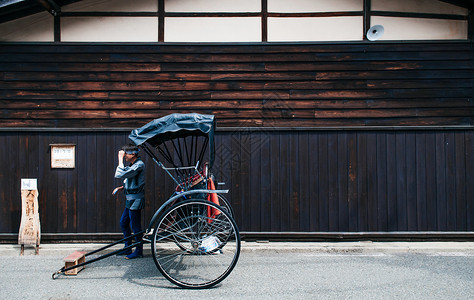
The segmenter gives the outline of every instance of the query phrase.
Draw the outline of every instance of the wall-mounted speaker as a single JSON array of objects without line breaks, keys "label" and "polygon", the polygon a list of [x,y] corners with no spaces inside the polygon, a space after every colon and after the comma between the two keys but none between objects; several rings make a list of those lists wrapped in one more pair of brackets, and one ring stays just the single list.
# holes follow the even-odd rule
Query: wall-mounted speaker
[{"label": "wall-mounted speaker", "polygon": [[381,25],[373,25],[368,31],[366,35],[368,40],[371,41],[375,41],[379,39],[384,33],[384,27]]}]

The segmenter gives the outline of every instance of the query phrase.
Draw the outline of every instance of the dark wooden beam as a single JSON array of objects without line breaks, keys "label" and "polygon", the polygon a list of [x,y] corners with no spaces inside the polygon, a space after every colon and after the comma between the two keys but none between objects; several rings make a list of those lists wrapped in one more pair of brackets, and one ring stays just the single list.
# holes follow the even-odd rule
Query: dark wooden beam
[{"label": "dark wooden beam", "polygon": [[261,3],[261,15],[262,13],[261,22],[262,26],[261,30],[262,38],[262,42],[267,42],[268,40],[268,27],[267,23],[268,19],[268,4],[267,0],[262,0]]},{"label": "dark wooden beam", "polygon": [[42,6],[52,15],[55,16],[59,15],[61,13],[61,9],[59,5],[53,0],[35,0]]},{"label": "dark wooden beam", "polygon": [[168,17],[214,17],[218,18],[223,17],[254,17],[261,16],[261,13],[257,12],[242,13],[240,12],[200,12],[196,13],[190,12],[192,13],[182,12],[165,12],[165,16]]},{"label": "dark wooden beam", "polygon": [[470,10],[468,21],[468,39],[472,41],[473,41],[474,37],[474,10]]},{"label": "dark wooden beam", "polygon": [[399,17],[410,18],[420,18],[437,19],[458,20],[467,20],[468,16],[461,15],[447,14],[422,13],[399,12],[378,11],[371,11],[371,14],[374,16]]},{"label": "dark wooden beam", "polygon": [[165,15],[165,0],[158,0],[158,42],[164,42],[164,27],[165,21],[164,23]]},{"label": "dark wooden beam", "polygon": [[367,37],[366,35],[368,31],[371,26],[371,21],[370,23],[371,15],[371,0],[364,0],[364,15],[363,34],[363,38],[366,42],[367,41]]},{"label": "dark wooden beam", "polygon": [[440,1],[444,2],[458,6],[459,6],[470,9],[474,9],[474,1],[472,0],[442,0]]},{"label": "dark wooden beam", "polygon": [[[341,12],[321,12],[299,13],[268,13],[268,17],[278,17],[282,18],[286,17],[290,18],[307,17],[334,17],[355,16],[363,16],[363,11],[345,11]],[[250,15],[248,16],[253,16],[252,13],[247,13]]]},{"label": "dark wooden beam", "polygon": [[62,11],[61,16],[66,17],[156,17],[160,15],[156,12],[96,12],[90,11],[92,12],[63,12]]},{"label": "dark wooden beam", "polygon": [[54,42],[61,42],[61,25],[60,27],[61,22],[61,18],[59,15],[55,15],[57,16],[54,16]]}]

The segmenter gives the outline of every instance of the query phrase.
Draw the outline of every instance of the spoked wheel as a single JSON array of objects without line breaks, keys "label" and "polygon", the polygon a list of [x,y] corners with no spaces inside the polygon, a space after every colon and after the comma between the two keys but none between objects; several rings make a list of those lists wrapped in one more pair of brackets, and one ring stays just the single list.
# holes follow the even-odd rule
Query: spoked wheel
[{"label": "spoked wheel", "polygon": [[220,282],[228,276],[236,265],[240,252],[240,236],[235,222],[228,212],[220,206],[204,200],[187,200],[176,204],[170,208],[158,219],[153,233],[152,246],[153,258],[158,269],[167,279],[178,286],[190,288],[205,288],[210,287]]},{"label": "spoked wheel", "polygon": [[223,196],[221,194],[217,194],[217,195],[219,202],[220,206],[221,206],[229,213],[232,218],[234,218],[234,213],[229,201]]}]

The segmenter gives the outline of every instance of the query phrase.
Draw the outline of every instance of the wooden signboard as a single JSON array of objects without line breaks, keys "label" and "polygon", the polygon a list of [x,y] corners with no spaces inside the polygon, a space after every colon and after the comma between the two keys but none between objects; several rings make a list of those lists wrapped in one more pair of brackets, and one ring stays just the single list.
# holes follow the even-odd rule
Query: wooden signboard
[{"label": "wooden signboard", "polygon": [[20,255],[24,255],[24,245],[31,245],[35,246],[35,254],[39,254],[40,236],[41,234],[40,227],[38,199],[37,179],[21,179],[21,190],[22,210],[22,214],[19,233],[18,242],[21,246],[21,251]]},{"label": "wooden signboard", "polygon": [[51,168],[75,168],[75,144],[51,144]]}]

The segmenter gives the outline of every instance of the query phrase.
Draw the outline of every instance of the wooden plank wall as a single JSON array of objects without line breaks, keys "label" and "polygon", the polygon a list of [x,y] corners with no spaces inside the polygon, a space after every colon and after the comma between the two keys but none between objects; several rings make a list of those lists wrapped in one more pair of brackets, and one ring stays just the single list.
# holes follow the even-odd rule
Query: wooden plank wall
[{"label": "wooden plank wall", "polygon": [[244,230],[278,232],[331,232],[414,231],[472,231],[474,227],[474,190],[472,186],[474,159],[474,131],[309,131],[266,132],[228,132],[218,136],[218,177],[230,183],[231,197],[237,220]]},{"label": "wooden plank wall", "polygon": [[[1,138],[0,157],[9,162],[0,176],[0,181],[2,185],[0,196],[2,203],[2,219],[0,232],[8,232],[15,233],[18,226],[18,211],[22,208],[18,206],[19,179],[24,178],[38,178],[38,183],[41,229],[43,233],[105,232],[120,232],[117,216],[123,208],[122,203],[111,196],[111,188],[119,184],[113,177],[117,162],[116,153],[127,140],[127,135],[107,132],[100,132],[91,134],[79,132],[26,132],[22,133],[10,132],[1,132]],[[76,144],[76,169],[51,169],[50,164],[50,144],[67,143]]]},{"label": "wooden plank wall", "polygon": [[[0,175],[0,233],[18,233],[20,213],[19,188],[20,178],[40,178],[40,212],[43,233],[92,233],[119,232],[118,220],[123,205],[109,194],[117,182],[113,179],[117,149],[127,141],[128,128],[136,128],[155,118],[174,112],[195,112],[216,114],[218,121],[216,174],[229,186],[237,220],[242,231],[300,232],[416,231],[473,231],[473,183],[474,53],[471,42],[381,43],[343,44],[167,45],[15,44],[1,44],[0,53],[0,159],[6,163]],[[157,167],[148,167],[147,180],[155,185],[147,191],[148,207],[143,220],[148,220],[162,200],[171,194],[173,185]],[[77,145],[77,166],[73,171],[49,168],[49,145],[53,143],[73,143]],[[70,128],[61,133],[57,128]]]},{"label": "wooden plank wall", "polygon": [[[231,192],[228,196],[232,203],[240,229],[245,232],[380,232],[403,231],[474,231],[474,130],[348,131],[218,131],[216,138],[216,152],[215,175]],[[116,152],[127,141],[128,131],[116,132],[1,132],[0,137],[0,160],[6,162],[0,175],[1,186],[0,193],[0,233],[17,233],[21,215],[20,178],[38,178],[40,215],[43,233],[100,233],[121,232],[118,223],[123,207],[123,195],[118,198],[111,195],[111,190],[121,183],[112,177],[117,163]],[[148,223],[156,209],[173,193],[174,185],[164,172],[146,157],[147,170],[146,207],[143,218],[144,226]],[[50,169],[49,145],[53,143],[72,143],[76,145],[76,169]]]},{"label": "wooden plank wall", "polygon": [[472,43],[464,42],[389,43],[371,43],[286,45],[282,44],[226,45],[102,45],[74,44],[3,44],[0,48],[0,127],[132,127],[168,113],[192,111],[217,115],[219,126],[315,127],[472,125],[474,112],[473,93],[474,53]]}]

